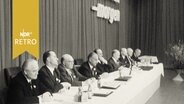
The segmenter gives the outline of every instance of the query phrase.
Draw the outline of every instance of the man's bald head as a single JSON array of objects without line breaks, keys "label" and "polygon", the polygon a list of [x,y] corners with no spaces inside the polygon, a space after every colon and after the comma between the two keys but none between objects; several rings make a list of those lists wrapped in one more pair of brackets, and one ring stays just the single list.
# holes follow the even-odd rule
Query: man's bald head
[{"label": "man's bald head", "polygon": [[119,50],[115,49],[112,51],[112,57],[117,60],[120,58],[120,54]]},{"label": "man's bald head", "polygon": [[91,52],[88,56],[88,61],[91,65],[95,67],[97,65],[98,61],[98,56],[95,52]]},{"label": "man's bald head", "polygon": [[140,49],[136,49],[135,52],[135,54],[138,58],[141,54],[141,50]]},{"label": "man's bald head", "polygon": [[97,57],[102,57],[103,55],[103,53],[101,49],[99,48],[95,49],[94,52],[99,56]]},{"label": "man's bald head", "polygon": [[61,62],[65,67],[69,69],[73,69],[74,64],[74,60],[72,56],[68,54],[64,54],[61,59]]},{"label": "man's bald head", "polygon": [[121,55],[123,56],[127,56],[127,49],[125,48],[121,48],[120,52],[121,50]]},{"label": "man's bald head", "polygon": [[133,49],[132,48],[128,48],[127,51],[128,56],[130,56],[130,58],[133,54]]}]

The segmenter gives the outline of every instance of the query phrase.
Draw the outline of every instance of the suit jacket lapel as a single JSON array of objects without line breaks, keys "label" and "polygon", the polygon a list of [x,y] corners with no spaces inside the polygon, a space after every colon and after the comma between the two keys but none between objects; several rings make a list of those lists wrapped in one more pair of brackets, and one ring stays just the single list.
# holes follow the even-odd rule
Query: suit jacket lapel
[{"label": "suit jacket lapel", "polygon": [[27,94],[32,96],[33,95],[32,91],[31,86],[28,82],[24,75],[23,74],[22,72],[21,78],[23,82],[25,85],[25,89],[29,89],[24,91],[27,91]]},{"label": "suit jacket lapel", "polygon": [[55,78],[47,67],[48,66],[45,66],[47,74],[48,74],[51,79],[51,80],[55,82],[56,80],[56,78]]},{"label": "suit jacket lapel", "polygon": [[93,71],[90,67],[89,63],[87,61],[87,69],[90,69],[88,71],[90,74],[90,76],[93,76],[92,71]]},{"label": "suit jacket lapel", "polygon": [[[72,76],[70,76],[68,72],[67,72],[65,68],[64,67],[64,72],[65,72],[68,78],[71,78],[69,79],[71,83],[72,81]],[[72,73],[73,75],[73,72]],[[73,79],[74,81],[74,78]]]}]

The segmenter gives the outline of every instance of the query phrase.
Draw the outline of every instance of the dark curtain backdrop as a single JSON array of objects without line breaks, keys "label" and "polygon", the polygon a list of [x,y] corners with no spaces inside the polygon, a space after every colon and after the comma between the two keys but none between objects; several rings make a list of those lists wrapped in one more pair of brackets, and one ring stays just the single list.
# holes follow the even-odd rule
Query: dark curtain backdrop
[{"label": "dark curtain backdrop", "polygon": [[91,11],[91,7],[100,3],[107,5],[114,8],[119,9],[120,5],[116,4],[109,0],[40,0],[40,4],[41,4],[40,8],[41,12],[40,17],[41,23],[40,25],[41,29],[40,33],[41,49],[41,54],[47,50],[54,50],[57,54],[59,58],[60,58],[62,54],[67,53],[71,54],[74,58],[81,58],[86,59],[87,54],[92,51],[93,51],[94,48],[100,48],[104,51],[104,55],[107,57],[111,54],[111,50],[115,48],[118,48],[119,34],[119,23],[117,22],[110,24],[106,20],[102,19],[96,17],[96,12]]},{"label": "dark curtain backdrop", "polygon": [[[42,54],[47,50],[51,50],[55,51],[59,58],[61,58],[62,54],[69,53],[75,58],[83,58],[85,61],[89,52],[90,52],[96,48],[101,48],[104,52],[104,56],[108,59],[111,55],[111,51],[116,48],[118,49],[122,46],[125,47],[126,39],[124,35],[128,35],[127,29],[124,29],[128,23],[125,19],[131,17],[134,13],[128,13],[133,12],[133,8],[132,4],[134,0],[125,0],[121,1],[121,4],[116,4],[110,0],[40,0],[40,57],[39,61],[40,67],[43,65],[42,58]],[[12,60],[12,56],[11,51],[12,51],[11,40],[12,39],[11,30],[11,0],[0,0],[0,59],[0,88],[5,87],[4,80],[4,74],[3,69],[7,67],[17,66],[21,66],[24,60],[31,56],[27,53],[24,53],[14,60]],[[121,22],[115,22],[111,24],[106,20],[95,17],[97,13],[91,10],[91,6],[97,5],[98,2],[116,9],[118,9],[123,12],[121,14],[125,13],[127,15],[121,15]],[[120,24],[123,24],[123,29],[122,29]],[[126,25],[122,22],[126,21]],[[130,8],[125,10],[124,8]],[[128,5],[125,4],[128,3]],[[120,31],[123,30],[123,32]]]},{"label": "dark curtain backdrop", "polygon": [[12,49],[11,40],[12,36],[11,38],[11,0],[0,0],[0,89],[4,87],[5,86],[4,79],[4,70],[2,70],[6,67],[14,66],[18,66],[19,64],[20,59],[19,61],[19,59],[13,60],[12,59],[11,53]]},{"label": "dark curtain backdrop", "polygon": [[137,0],[121,0],[120,7],[121,15],[119,27],[119,48],[125,47],[126,48],[134,46],[135,44],[136,37],[134,36],[137,34],[136,31],[137,11]]},{"label": "dark curtain backdrop", "polygon": [[170,58],[166,56],[165,52],[168,47],[169,44],[177,42],[179,40],[183,41],[184,39],[184,1],[182,0],[137,0],[137,14],[136,31],[134,41],[136,43],[131,46],[135,48],[138,47],[143,51],[143,54],[152,55],[156,55],[160,61],[165,63],[165,67],[172,67],[170,63]]}]

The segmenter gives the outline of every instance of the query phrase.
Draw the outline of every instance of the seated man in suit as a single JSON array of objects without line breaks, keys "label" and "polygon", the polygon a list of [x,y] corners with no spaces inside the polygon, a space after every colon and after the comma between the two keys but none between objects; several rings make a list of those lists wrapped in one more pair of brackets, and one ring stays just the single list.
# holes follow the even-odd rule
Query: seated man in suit
[{"label": "seated man in suit", "polygon": [[37,103],[37,104],[42,102],[43,101],[47,101],[52,100],[51,94],[47,88],[37,79],[38,71],[39,70],[38,63],[36,60],[32,59],[29,59],[24,62],[22,67],[22,71],[17,74],[11,81],[10,85],[8,89],[7,102],[9,104],[30,104]]},{"label": "seated man in suit", "polygon": [[119,50],[115,49],[112,51],[112,56],[108,61],[108,65],[109,63],[110,68],[109,72],[118,71],[116,70],[121,70],[123,68],[120,64],[119,62],[120,54]]},{"label": "seated man in suit", "polygon": [[130,61],[130,65],[135,65],[136,64],[134,60],[132,59],[133,53],[133,49],[131,48],[127,48],[127,52],[128,58]]},{"label": "seated man in suit", "polygon": [[103,57],[103,53],[101,49],[98,48],[93,51],[98,55],[98,62],[96,66],[98,70],[99,69],[100,74],[103,74],[105,72],[109,72],[109,68],[107,60]]},{"label": "seated man in suit", "polygon": [[96,66],[98,62],[98,55],[96,53],[92,52],[88,55],[88,60],[81,65],[78,71],[84,76],[88,78],[92,78],[93,77],[98,78],[100,74],[99,70],[96,68]]},{"label": "seated man in suit", "polygon": [[40,81],[42,81],[45,86],[53,93],[58,92],[62,92],[69,88],[71,85],[69,83],[65,82],[66,83],[61,83],[61,80],[59,79],[60,73],[58,69],[57,70],[58,64],[58,59],[55,53],[56,52],[50,51],[46,51],[43,55],[43,61],[45,65],[43,66],[42,67],[39,71],[38,77]]},{"label": "seated man in suit", "polygon": [[130,67],[130,60],[128,58],[127,49],[125,48],[121,48],[120,53],[121,51],[120,59],[119,57],[120,65],[121,65],[128,68]]},{"label": "seated man in suit", "polygon": [[59,70],[61,75],[60,74],[60,78],[61,82],[68,82],[73,86],[82,86],[82,81],[84,81],[88,78],[80,74],[76,68],[74,66],[74,60],[72,56],[68,54],[64,54],[61,59],[61,63],[58,67]]},{"label": "seated man in suit", "polygon": [[139,58],[141,54],[141,50],[140,49],[136,49],[132,57],[133,60],[137,62],[140,62],[141,60]]}]

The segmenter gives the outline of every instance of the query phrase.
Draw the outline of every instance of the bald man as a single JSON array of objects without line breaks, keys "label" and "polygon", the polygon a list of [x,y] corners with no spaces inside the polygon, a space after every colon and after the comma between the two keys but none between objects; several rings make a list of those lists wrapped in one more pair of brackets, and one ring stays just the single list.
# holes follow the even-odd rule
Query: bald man
[{"label": "bald man", "polygon": [[129,61],[131,66],[135,65],[137,63],[132,59],[133,53],[134,52],[132,48],[127,48],[127,52]]},{"label": "bald man", "polygon": [[91,52],[88,56],[88,60],[81,65],[79,69],[79,72],[84,76],[88,78],[92,78],[93,77],[98,78],[101,73],[100,74],[99,68],[98,70],[96,66],[98,62],[98,56],[95,52]]},{"label": "bald man", "polygon": [[131,58],[133,55],[133,49],[131,48],[127,48],[127,55]]},{"label": "bald man", "polygon": [[120,63],[120,65],[128,68],[130,67],[130,63],[131,63],[128,58],[128,56],[127,49],[125,48],[121,48],[120,52],[121,54],[119,59]]},{"label": "bald man", "polygon": [[140,62],[141,60],[139,58],[141,54],[141,50],[140,49],[136,49],[132,57],[133,60],[137,62]]},{"label": "bald man", "polygon": [[51,96],[50,92],[46,92],[49,91],[37,78],[39,66],[38,68],[38,62],[36,60],[32,59],[29,59],[25,61],[22,67],[22,71],[17,74],[12,80],[9,87],[8,92],[7,98],[8,104],[26,104],[41,103],[45,97],[48,101],[50,99],[51,101]]},{"label": "bald man", "polygon": [[76,68],[74,66],[74,60],[72,56],[68,54],[64,54],[61,59],[61,64],[59,64],[58,68],[60,72],[60,76],[61,74],[60,78],[61,82],[68,82],[73,86],[82,86],[82,81],[85,81],[87,78],[80,74]]},{"label": "bald man", "polygon": [[108,61],[108,63],[110,67],[109,71],[111,72],[116,71],[122,68],[119,62],[120,54],[119,50],[115,49],[112,51],[112,56]]}]

